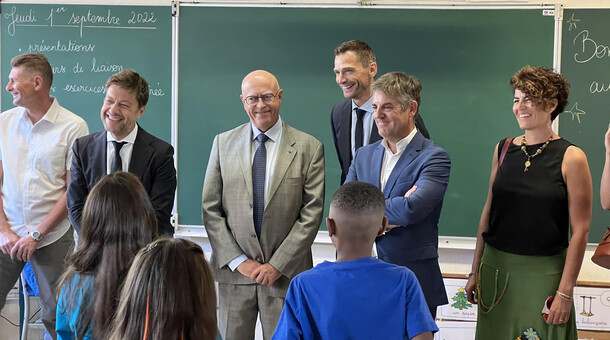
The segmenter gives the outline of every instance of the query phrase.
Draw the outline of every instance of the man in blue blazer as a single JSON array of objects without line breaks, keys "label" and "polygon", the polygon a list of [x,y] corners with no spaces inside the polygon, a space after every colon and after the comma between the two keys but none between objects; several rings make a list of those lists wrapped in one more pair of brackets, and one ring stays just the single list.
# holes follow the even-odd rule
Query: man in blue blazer
[{"label": "man in blue blazer", "polygon": [[415,77],[399,72],[391,72],[382,76],[372,85],[374,117],[382,140],[358,149],[349,170],[346,182],[359,181],[370,183],[379,187],[386,198],[386,214],[390,225],[385,234],[376,238],[376,249],[379,258],[387,262],[408,267],[415,273],[421,285],[432,316],[436,317],[436,307],[448,303],[438,261],[438,223],[445,194],[449,179],[451,165],[449,156],[444,150],[422,135],[415,126],[414,119],[421,102],[421,84]]},{"label": "man in blue blazer", "polygon": [[130,172],[139,178],[149,196],[157,217],[159,235],[173,235],[174,229],[170,222],[176,187],[176,172],[174,163],[172,146],[142,129],[136,122],[144,113],[149,94],[148,84],[145,79],[133,70],[123,70],[111,76],[106,83],[106,94],[101,112],[101,118],[105,129],[76,140],[73,146],[73,154],[70,179],[67,192],[67,203],[70,220],[76,231],[80,233],[81,217],[85,201],[90,191],[101,178],[107,174],[118,170]]},{"label": "man in blue blazer", "polygon": [[[331,125],[334,143],[341,168],[341,185],[344,182],[355,152],[359,147],[373,143],[381,139],[374,121],[372,117],[373,113],[372,105],[372,95],[370,87],[377,72],[376,57],[372,49],[366,42],[359,40],[351,40],[342,43],[335,48],[334,70],[336,77],[336,82],[341,89],[346,100],[334,106],[331,112]],[[425,138],[430,138],[421,115],[415,114],[415,125]]]}]

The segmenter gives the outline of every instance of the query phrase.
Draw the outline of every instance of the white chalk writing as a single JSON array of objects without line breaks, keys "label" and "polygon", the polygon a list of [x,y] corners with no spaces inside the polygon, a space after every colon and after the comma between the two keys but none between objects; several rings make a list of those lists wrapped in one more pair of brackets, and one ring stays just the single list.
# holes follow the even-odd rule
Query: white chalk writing
[{"label": "white chalk writing", "polygon": [[128,21],[129,24],[138,23],[155,23],[157,20],[154,13],[152,12],[147,12],[137,13],[133,11],[131,11],[131,17]]},{"label": "white chalk writing", "polygon": [[12,6],[8,13],[5,13],[4,17],[10,21],[7,28],[7,32],[10,36],[14,36],[16,27],[17,24],[30,23],[36,23],[36,17],[34,13],[33,9],[31,9],[25,14],[18,14],[15,6]]},{"label": "white chalk writing", "polygon": [[64,73],[66,73],[66,69],[64,65],[61,65],[57,66],[53,66],[52,69],[53,74]]},{"label": "white chalk writing", "polygon": [[93,93],[105,93],[105,86],[90,85],[74,84],[66,84],[63,90],[69,92],[76,93],[80,92]]},{"label": "white chalk writing", "polygon": [[600,83],[596,81],[593,81],[590,86],[589,89],[590,93],[594,94],[597,93],[601,93],[610,91],[610,83]]},{"label": "white chalk writing", "polygon": [[165,95],[165,92],[160,88],[151,88],[153,87],[149,88],[149,95],[153,96],[160,97]]},{"label": "white chalk writing", "polygon": [[[123,62],[134,65],[130,58],[122,59],[116,52],[116,39],[124,37],[124,33],[109,33],[116,30],[134,32],[127,35],[148,36],[155,33],[134,33],[143,30],[156,30],[157,21],[162,22],[161,14],[146,7],[127,11],[119,10],[111,6],[107,7],[95,6],[91,7],[56,5],[45,7],[7,6],[2,15],[4,31],[12,42],[17,44],[16,49],[19,53],[42,53],[55,52],[48,55],[53,58],[51,71],[57,75],[56,84],[50,91],[59,95],[66,92],[91,97],[106,93],[105,82],[110,75],[125,69]],[[154,97],[166,97],[170,90],[162,84],[156,81],[149,87],[149,96]],[[108,38],[88,38],[86,32],[92,30],[106,30]],[[134,41],[132,50],[148,53],[145,47]]]},{"label": "white chalk writing", "polygon": [[45,43],[45,40],[43,40],[39,43],[30,43],[27,49],[27,53],[42,52],[51,52],[49,51],[58,52],[94,52],[96,45],[91,43],[79,44],[70,39],[66,42],[68,43],[58,40],[57,43]]},{"label": "white chalk writing", "polygon": [[573,40],[573,44],[577,46],[580,50],[574,54],[574,60],[578,63],[586,63],[595,58],[597,59],[601,59],[606,57],[610,57],[610,49],[607,45],[599,44],[594,40],[589,37],[589,30],[584,30],[579,33],[576,36]]},{"label": "white chalk writing", "polygon": [[115,64],[111,64],[107,62],[99,64],[98,63],[96,58],[94,57],[92,60],[92,68],[91,66],[90,72],[96,73],[107,72],[115,73],[124,69],[122,65]]},{"label": "white chalk writing", "polygon": [[80,25],[80,34],[82,38],[83,26],[88,23],[96,24],[101,23],[111,25],[120,25],[120,19],[112,15],[109,8],[106,16],[96,15],[91,13],[91,9],[87,11],[87,15],[77,15],[73,13],[68,21],[68,24],[76,24]]}]

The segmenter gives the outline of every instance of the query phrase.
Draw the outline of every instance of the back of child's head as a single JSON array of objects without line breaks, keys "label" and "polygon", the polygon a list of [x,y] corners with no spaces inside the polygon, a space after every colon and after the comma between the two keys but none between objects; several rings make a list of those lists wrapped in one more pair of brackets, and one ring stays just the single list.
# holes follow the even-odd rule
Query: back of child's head
[{"label": "back of child's head", "polygon": [[335,239],[339,238],[352,244],[361,243],[364,245],[373,241],[383,230],[388,220],[384,218],[385,208],[385,199],[382,193],[376,186],[362,182],[350,182],[341,186],[332,196],[328,218],[333,221],[326,221],[333,224],[332,228],[333,232],[331,236]]},{"label": "back of child's head", "polygon": [[76,251],[68,257],[68,268],[62,278],[60,287],[70,283],[77,273],[81,278],[64,297],[64,304],[69,312],[82,303],[76,298],[82,285],[82,275],[95,276],[94,296],[81,309],[77,324],[80,335],[93,324],[93,335],[97,338],[105,338],[117,305],[117,300],[120,289],[135,254],[157,236],[157,222],[156,215],[147,193],[137,177],[127,172],[116,172],[102,177],[88,195],[83,210],[81,228]]},{"label": "back of child's head", "polygon": [[216,294],[212,274],[201,248],[191,241],[177,238],[161,238],[149,244],[137,254],[130,269],[121,293],[119,308],[115,318],[111,339],[163,340],[216,339],[217,328],[216,323]]},{"label": "back of child's head", "polygon": [[330,207],[340,211],[344,214],[359,216],[366,216],[374,214],[383,214],[385,210],[385,199],[382,192],[375,186],[369,183],[354,181],[345,184],[338,188],[332,197]]}]

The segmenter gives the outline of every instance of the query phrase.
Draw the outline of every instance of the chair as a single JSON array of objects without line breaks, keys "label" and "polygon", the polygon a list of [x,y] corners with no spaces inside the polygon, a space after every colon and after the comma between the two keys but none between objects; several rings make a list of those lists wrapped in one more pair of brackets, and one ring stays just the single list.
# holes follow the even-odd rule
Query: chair
[{"label": "chair", "polygon": [[32,272],[28,262],[20,276],[20,282],[19,286],[20,296],[20,312],[21,320],[20,326],[21,330],[20,339],[24,340],[28,340],[28,331],[31,329],[44,329],[44,325],[41,323],[28,321],[30,318],[31,298],[38,297],[38,290],[33,274],[30,279],[27,278],[31,276],[26,274]]}]

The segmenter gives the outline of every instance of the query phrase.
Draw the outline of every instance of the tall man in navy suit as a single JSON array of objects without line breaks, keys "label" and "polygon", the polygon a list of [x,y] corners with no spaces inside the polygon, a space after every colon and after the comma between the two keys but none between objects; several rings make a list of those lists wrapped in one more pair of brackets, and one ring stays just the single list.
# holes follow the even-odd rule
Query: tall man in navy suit
[{"label": "tall man in navy suit", "polygon": [[[336,77],[336,82],[340,87],[346,100],[334,106],[331,113],[331,124],[334,142],[342,172],[341,177],[341,185],[345,181],[353,156],[359,147],[373,143],[381,139],[377,131],[373,117],[371,85],[377,72],[376,56],[371,48],[366,42],[358,40],[351,40],[342,43],[335,48],[334,70]],[[420,115],[416,113],[415,120],[415,125],[425,138],[430,138],[424,122]]]},{"label": "tall man in navy suit", "polygon": [[376,239],[376,249],[379,258],[387,262],[408,267],[415,273],[421,285],[432,316],[436,317],[436,307],[448,303],[438,261],[438,223],[445,194],[449,179],[451,165],[449,156],[444,150],[422,135],[415,126],[414,119],[421,102],[421,84],[415,77],[399,72],[391,72],[382,76],[372,85],[374,118],[382,140],[359,149],[356,153],[345,182],[356,181],[367,182],[377,186],[382,190],[386,199],[386,214],[390,225],[387,232]]},{"label": "tall man in navy suit", "polygon": [[148,133],[135,122],[144,114],[149,95],[149,89],[147,81],[133,70],[127,69],[112,75],[106,83],[106,94],[100,116],[105,129],[78,139],[74,142],[71,174],[67,194],[67,203],[70,219],[75,229],[80,233],[81,214],[87,196],[95,184],[105,175],[117,170],[130,172],[140,179],[149,196],[157,216],[159,235],[173,235],[174,230],[170,222],[176,187],[176,174],[173,157],[173,146]]}]

